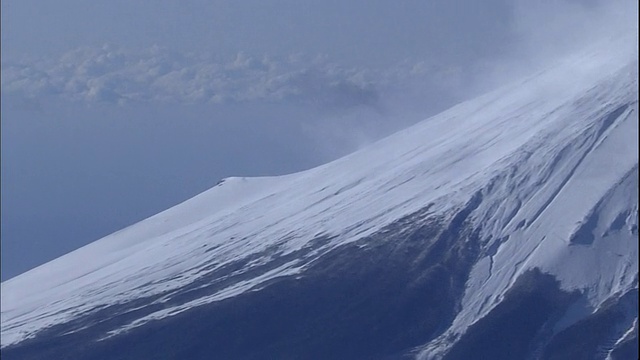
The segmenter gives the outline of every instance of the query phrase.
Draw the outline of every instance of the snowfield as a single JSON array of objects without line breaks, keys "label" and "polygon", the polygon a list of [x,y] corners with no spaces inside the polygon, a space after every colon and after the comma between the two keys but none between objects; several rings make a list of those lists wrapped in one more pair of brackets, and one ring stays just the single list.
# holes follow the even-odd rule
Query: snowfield
[{"label": "snowfield", "polygon": [[2,347],[18,344],[46,329],[112,305],[158,294],[157,304],[178,296],[181,290],[211,271],[243,259],[252,259],[236,273],[247,273],[279,257],[310,247],[312,240],[323,237],[329,240],[304,255],[233,284],[214,294],[168,306],[104,333],[104,338],[120,335],[149,322],[173,316],[189,309],[261,289],[268,281],[285,276],[304,276],[306,267],[327,252],[375,233],[399,219],[428,207],[430,215],[448,215],[464,207],[477,194],[483,194],[470,219],[480,229],[482,254],[470,273],[461,307],[450,327],[440,336],[417,350],[421,358],[439,359],[460,335],[499,304],[521,274],[535,267],[556,277],[564,290],[578,290],[585,294],[588,304],[568,312],[559,323],[556,333],[598,309],[608,299],[638,286],[638,56],[635,39],[625,38],[598,45],[565,59],[533,75],[455,107],[338,160],[310,170],[284,176],[260,178],[229,178],[194,198],[3,283],[1,305]]}]

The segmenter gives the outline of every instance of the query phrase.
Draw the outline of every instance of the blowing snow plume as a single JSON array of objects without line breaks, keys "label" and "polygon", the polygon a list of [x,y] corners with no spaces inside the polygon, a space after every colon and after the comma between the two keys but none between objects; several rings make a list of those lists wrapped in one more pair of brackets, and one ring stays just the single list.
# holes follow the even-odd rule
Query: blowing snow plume
[{"label": "blowing snow plume", "polygon": [[[547,67],[569,55],[589,47],[601,47],[619,37],[638,35],[638,5],[636,1],[622,0],[603,1],[597,0],[557,0],[529,1],[517,0],[510,5],[509,30],[511,34],[503,56],[482,60],[473,71],[473,80],[468,95],[475,95]],[[628,43],[617,45],[627,47],[631,54],[637,54],[637,42],[630,39]],[[579,77],[573,80],[580,81]]]}]

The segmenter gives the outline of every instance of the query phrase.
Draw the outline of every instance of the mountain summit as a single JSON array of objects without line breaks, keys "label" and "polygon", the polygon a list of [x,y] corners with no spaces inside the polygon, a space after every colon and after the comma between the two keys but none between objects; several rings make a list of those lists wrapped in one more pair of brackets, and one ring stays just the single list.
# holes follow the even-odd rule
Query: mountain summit
[{"label": "mountain summit", "polygon": [[215,187],[183,203],[2,283],[1,338],[3,359],[177,359],[636,359],[638,352],[638,53],[616,41],[564,59],[533,75],[455,107],[338,160],[304,172],[278,177],[225,179]]}]

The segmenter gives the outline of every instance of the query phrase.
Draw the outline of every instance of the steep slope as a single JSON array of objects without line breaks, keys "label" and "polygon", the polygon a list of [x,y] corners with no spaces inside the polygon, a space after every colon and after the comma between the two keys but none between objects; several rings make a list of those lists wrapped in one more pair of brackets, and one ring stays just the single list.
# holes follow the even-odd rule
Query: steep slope
[{"label": "steep slope", "polygon": [[[472,353],[481,358],[562,358],[583,350],[588,358],[615,357],[635,351],[627,344],[637,334],[638,242],[638,95],[637,50],[624,48],[628,41],[615,41],[607,46],[599,45],[515,83],[458,106],[337,161],[301,173],[271,178],[231,178],[186,202],[21,275],[2,283],[2,358],[212,358],[398,358],[405,357],[465,359]],[[589,339],[587,347],[574,339]]]}]

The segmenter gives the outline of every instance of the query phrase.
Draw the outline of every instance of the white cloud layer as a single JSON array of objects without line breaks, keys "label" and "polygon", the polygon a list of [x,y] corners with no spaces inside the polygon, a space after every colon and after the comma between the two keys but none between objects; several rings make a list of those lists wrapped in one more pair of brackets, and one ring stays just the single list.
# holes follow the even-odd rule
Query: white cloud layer
[{"label": "white cloud layer", "polygon": [[255,100],[278,101],[285,100],[315,105],[326,108],[347,108],[358,106],[376,107],[382,92],[417,84],[431,93],[452,93],[460,85],[460,70],[436,66],[423,61],[406,61],[385,69],[344,67],[332,62],[325,56],[292,55],[286,58],[254,57],[240,53],[233,59],[222,59],[210,54],[184,54],[157,47],[134,51],[112,45],[106,45],[100,48],[80,48],[53,59],[31,59],[3,64],[1,89],[4,94],[19,94],[32,98],[51,95],[68,99],[92,102],[122,103],[141,102],[212,103],[241,102]]}]

